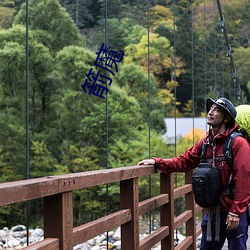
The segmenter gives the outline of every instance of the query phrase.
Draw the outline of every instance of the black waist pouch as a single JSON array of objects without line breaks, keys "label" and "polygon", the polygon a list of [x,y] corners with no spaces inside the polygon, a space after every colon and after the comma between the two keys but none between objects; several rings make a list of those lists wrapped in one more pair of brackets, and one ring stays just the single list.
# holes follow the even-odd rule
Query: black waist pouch
[{"label": "black waist pouch", "polygon": [[196,203],[200,206],[205,208],[212,207],[216,206],[219,202],[219,200],[221,193],[221,170],[217,168],[212,166],[212,164],[208,163],[200,163],[198,167],[194,172],[192,178],[192,186],[195,199]]}]

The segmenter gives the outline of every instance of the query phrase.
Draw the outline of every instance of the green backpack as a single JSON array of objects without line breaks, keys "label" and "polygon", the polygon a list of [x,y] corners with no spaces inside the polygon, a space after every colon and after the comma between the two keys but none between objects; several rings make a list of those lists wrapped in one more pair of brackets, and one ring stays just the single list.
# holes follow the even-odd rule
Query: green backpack
[{"label": "green backpack", "polygon": [[244,137],[250,142],[249,140],[250,136],[250,105],[240,105],[236,107],[237,114],[235,120],[236,122],[239,126],[239,132],[241,132]]}]

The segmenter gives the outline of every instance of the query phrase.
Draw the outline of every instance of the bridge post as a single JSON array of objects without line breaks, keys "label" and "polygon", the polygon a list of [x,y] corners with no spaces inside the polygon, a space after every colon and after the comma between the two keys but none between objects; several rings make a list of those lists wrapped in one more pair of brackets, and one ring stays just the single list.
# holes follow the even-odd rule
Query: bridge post
[{"label": "bridge post", "polygon": [[122,225],[121,226],[121,249],[138,250],[139,250],[139,195],[138,178],[134,178],[134,179],[125,180],[120,182],[120,203],[121,209],[130,209],[131,211],[132,220]]},{"label": "bridge post", "polygon": [[[192,216],[186,223],[186,237],[188,236],[192,236],[193,238],[193,242],[189,248],[187,249],[190,250],[196,250],[196,204],[194,199],[193,192],[191,192],[185,195],[185,210],[191,210],[192,212]],[[192,172],[186,172],[185,175],[185,183],[187,184],[191,184],[191,182]]]},{"label": "bridge post", "polygon": [[160,193],[163,194],[169,194],[169,201],[168,203],[161,206],[160,214],[161,218],[161,226],[168,226],[169,228],[169,234],[166,238],[161,241],[161,250],[173,250],[174,248],[174,181],[173,174],[168,174],[168,175],[161,173],[160,174]]},{"label": "bridge post", "polygon": [[59,238],[59,244],[60,250],[73,250],[73,219],[72,192],[63,192],[65,193],[60,193],[52,196],[44,197],[44,238]]}]

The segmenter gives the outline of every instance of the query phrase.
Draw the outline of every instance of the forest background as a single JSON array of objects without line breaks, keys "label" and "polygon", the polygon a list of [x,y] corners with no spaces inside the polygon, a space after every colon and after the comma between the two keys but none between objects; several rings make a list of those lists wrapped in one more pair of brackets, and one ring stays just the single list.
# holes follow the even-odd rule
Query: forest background
[{"label": "forest background", "polygon": [[[223,34],[220,29],[220,19],[216,2],[212,0],[147,1],[113,0],[98,0],[29,0],[29,125],[30,153],[29,178],[101,169],[135,165],[139,160],[153,156],[172,157],[181,153],[202,135],[202,131],[197,130],[181,138],[177,138],[175,145],[170,145],[167,141],[163,142],[162,136],[166,131],[164,117],[197,117],[204,116],[205,105],[204,100],[208,97],[226,96],[237,104],[236,86],[240,80],[242,101],[248,104],[250,99],[250,59],[250,2],[246,0],[221,0],[222,7],[237,72],[238,82],[233,81],[232,72],[227,55],[227,47]],[[1,0],[0,5],[0,182],[19,180],[27,178],[26,161],[26,5],[24,0]],[[94,65],[96,54],[104,41],[115,51],[123,50],[125,54],[123,61],[118,66],[118,70],[109,89],[107,101],[92,95],[85,94],[81,87],[91,66],[98,71]],[[74,222],[76,226],[107,213],[106,187],[97,187],[93,189],[74,191]],[[0,207],[0,227],[15,225],[25,221],[24,204]],[[34,226],[42,226],[42,201],[38,200],[30,203],[30,223]],[[119,206],[119,185],[115,183],[108,187],[109,202],[108,211],[115,211]],[[148,178],[140,178],[140,200],[146,199],[149,193]],[[159,186],[158,176],[154,176],[150,190],[153,195],[158,192]],[[175,186],[180,185],[182,178],[177,176]],[[181,209],[181,201],[177,206],[177,211]],[[106,128],[108,120],[108,132]]]}]

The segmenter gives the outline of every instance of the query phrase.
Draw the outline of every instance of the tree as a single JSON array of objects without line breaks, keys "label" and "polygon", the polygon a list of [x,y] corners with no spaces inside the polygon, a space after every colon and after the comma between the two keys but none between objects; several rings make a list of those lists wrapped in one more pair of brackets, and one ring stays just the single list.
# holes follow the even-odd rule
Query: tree
[{"label": "tree", "polygon": [[[0,49],[0,80],[1,90],[0,107],[1,111],[0,116],[1,116],[0,123],[0,141],[5,143],[1,146],[3,146],[4,161],[15,174],[13,175],[8,175],[9,171],[6,171],[7,176],[5,176],[5,180],[23,179],[25,175],[25,146],[25,130],[24,115],[23,117],[25,100],[23,97],[25,92],[22,86],[24,81],[24,69],[25,67],[24,62],[25,60],[24,47],[16,42],[2,42]],[[2,33],[6,31],[0,31],[0,38]]]},{"label": "tree", "polygon": [[21,116],[18,117],[16,113],[13,112],[14,108],[9,107],[8,109],[2,109],[2,112],[0,114],[0,129],[1,153],[3,157],[3,165],[1,169],[1,182],[10,181],[20,180],[25,178],[25,132],[24,123]]},{"label": "tree", "polygon": [[[151,73],[149,80],[147,75],[143,71],[142,67],[133,63],[125,64],[122,66],[120,71],[115,78],[117,83],[124,89],[128,92],[128,94],[136,98],[136,99],[140,105],[141,112],[143,117],[143,122],[147,124],[148,118],[148,99],[150,98],[150,112],[151,126],[158,131],[163,131],[165,127],[163,119],[164,119],[164,106],[161,100],[158,95],[158,90],[156,86],[156,82],[154,77]],[[148,92],[148,80],[150,83],[150,97]]]},{"label": "tree", "polygon": [[75,23],[78,28],[83,30],[91,28],[97,24],[101,14],[100,10],[101,6],[99,2],[96,0],[87,0],[83,1],[75,0],[60,0],[61,4],[67,9]]},{"label": "tree", "polygon": [[[129,142],[133,138],[135,138],[135,134],[137,130],[140,126],[142,122],[141,117],[141,113],[137,101],[132,97],[128,96],[125,90],[123,90],[116,86],[112,84],[111,88],[109,92],[109,110],[107,120],[108,118],[108,130],[109,136],[108,138],[109,146],[116,145],[118,138],[124,142]],[[87,144],[95,145],[98,149],[100,163],[99,164],[100,167],[106,166],[106,127],[105,129],[106,114],[105,110],[106,106],[105,102],[98,103],[100,104],[95,103],[92,109],[95,115],[88,116],[84,116],[81,121],[81,128],[79,131],[79,136],[82,137]],[[112,157],[112,151],[109,155],[109,157]]]},{"label": "tree", "polygon": [[43,142],[36,141],[32,141],[32,143],[31,150],[33,155],[32,159],[30,163],[31,165],[30,172],[31,178],[34,178],[48,176],[53,175],[55,174],[54,167],[56,165],[56,161],[48,150],[46,144]]},{"label": "tree", "polygon": [[[173,13],[171,10],[171,9],[161,5],[156,5],[151,8],[150,17],[151,26],[150,24],[151,31],[158,33],[158,32],[155,31],[160,27],[163,27],[172,31],[173,31],[174,27],[174,22]],[[161,35],[160,33],[159,35]]]},{"label": "tree", "polygon": [[[170,43],[165,37],[161,37],[155,33],[150,33],[149,38],[149,42],[147,35],[142,36],[138,44],[130,44],[125,48],[125,52],[126,56],[123,63],[128,63],[133,62],[138,64],[142,66],[146,73],[150,65],[150,72],[156,77],[157,87],[165,89],[165,82],[168,80],[173,80],[174,65],[173,54],[173,48]],[[175,71],[176,76],[179,76],[183,71],[183,63],[180,58],[176,58],[177,61]],[[148,43],[150,43],[150,56],[148,54]],[[148,62],[148,56],[149,56],[150,62]]]},{"label": "tree", "polygon": [[[57,82],[58,90],[53,96],[54,101],[51,105],[53,110],[55,111],[53,120],[49,129],[50,133],[42,135],[45,139],[51,150],[55,151],[56,147],[59,151],[55,153],[58,155],[58,160],[64,162],[63,165],[67,162],[69,149],[70,145],[76,145],[78,149],[92,146],[98,149],[99,166],[105,166],[106,138],[106,130],[105,125],[106,117],[106,103],[102,99],[95,96],[86,94],[81,88],[81,84],[83,84],[86,78],[86,75],[92,65],[94,73],[98,70],[97,67],[93,67],[95,59],[95,54],[86,49],[74,46],[70,46],[59,52],[55,60],[55,66],[53,74],[53,78]],[[134,136],[133,128],[138,127],[141,122],[141,117],[138,104],[133,97],[129,97],[125,90],[122,90],[113,82],[108,93],[109,101],[109,114],[108,118],[109,124],[109,143],[111,144],[116,141],[117,136],[126,140]],[[63,159],[60,151],[63,152]],[[51,140],[52,133],[54,139]],[[59,128],[56,124],[60,124]]]},{"label": "tree", "polygon": [[0,30],[1,28],[5,29],[9,29],[7,28],[11,27],[14,17],[14,12],[16,11],[12,8],[5,7],[1,7],[1,4],[0,6]]},{"label": "tree", "polygon": [[146,36],[148,32],[147,29],[140,25],[136,24],[132,26],[132,28],[131,32],[129,32],[125,38],[125,39],[127,46],[131,44],[138,44],[143,36]]},{"label": "tree", "polygon": [[[35,33],[36,39],[54,52],[58,51],[66,46],[73,45],[84,45],[84,40],[71,18],[64,8],[60,5],[58,0],[42,0],[38,2],[34,0],[30,0],[29,3],[29,18],[30,22],[29,26],[30,30],[36,31]],[[26,25],[26,15],[25,2],[16,16],[14,21],[14,25],[19,24]]]},{"label": "tree", "polygon": [[236,49],[234,54],[235,56],[235,62],[237,70],[237,74],[240,76],[240,80],[238,77],[238,81],[237,84],[239,84],[240,82],[242,89],[243,89],[246,96],[244,98],[247,104],[250,100],[249,95],[250,91],[249,84],[250,86],[250,81],[249,64],[250,48],[246,48],[240,47]]},{"label": "tree", "polygon": [[[157,34],[151,33],[150,36],[150,50],[151,72],[157,76],[161,75],[165,71],[169,71],[173,68],[173,64],[171,56],[172,56],[173,50],[170,45],[169,41],[165,37],[161,37]],[[124,59],[124,63],[135,62],[139,64],[144,68],[145,72],[147,72],[148,64],[147,57],[148,59],[148,35],[143,35],[138,44],[132,44],[128,45],[125,49],[125,54],[127,55]]]},{"label": "tree", "polygon": [[[31,103],[31,124],[37,131],[41,131],[44,125],[47,121],[45,115],[49,106],[51,94],[55,89],[50,80],[50,76],[52,69],[52,58],[49,49],[35,39],[34,33],[30,30],[29,47],[29,81],[31,90],[30,94],[32,102]],[[18,92],[24,96],[25,90],[25,84],[24,86],[25,78],[25,27],[16,24],[13,28],[0,32],[0,39],[5,45],[2,50],[2,61],[1,59],[2,67],[1,66],[2,74],[2,81],[5,86],[5,91],[7,95],[20,96],[16,93]],[[13,104],[17,107],[20,104],[23,109],[23,102]]]},{"label": "tree", "polygon": [[250,45],[247,43],[249,35],[248,30],[245,34],[243,33],[246,29],[246,27],[249,27],[249,17],[250,5],[249,1],[245,0],[234,1],[230,0],[227,4],[222,5],[223,11],[224,16],[225,16],[227,32],[231,35],[232,35],[232,44],[237,47],[241,45],[246,46]]}]

